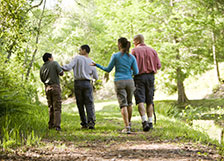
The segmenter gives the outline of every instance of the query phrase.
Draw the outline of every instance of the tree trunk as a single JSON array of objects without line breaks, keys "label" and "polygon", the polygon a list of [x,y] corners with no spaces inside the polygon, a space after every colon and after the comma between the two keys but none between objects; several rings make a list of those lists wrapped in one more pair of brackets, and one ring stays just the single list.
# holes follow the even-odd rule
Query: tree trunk
[{"label": "tree trunk", "polygon": [[214,64],[216,71],[218,83],[221,82],[220,74],[219,70],[219,66],[217,58],[216,48],[215,43],[216,45],[216,39],[214,31],[212,33],[212,50],[213,56]]},{"label": "tree trunk", "polygon": [[[213,13],[212,16],[212,26],[213,24],[212,29],[212,47],[213,59],[216,72],[217,76],[217,80],[218,82],[216,83],[220,83],[221,81],[219,69],[219,66],[217,58],[216,43],[216,35],[215,30],[216,28],[215,17]],[[215,3],[216,2],[213,2],[212,7],[212,11],[214,14]]]},{"label": "tree trunk", "polygon": [[41,24],[42,22],[43,16],[45,9],[46,4],[46,0],[44,2],[44,4],[43,9],[41,15],[38,25],[38,28],[36,37],[36,41],[35,44],[36,42],[36,47],[33,53],[31,61],[28,68],[26,76],[26,80],[28,80],[30,73],[31,70],[34,62],[35,61],[35,57],[38,49],[39,37],[41,28]]},{"label": "tree trunk", "polygon": [[[177,84],[178,100],[178,104],[185,103],[189,101],[186,95],[184,85],[185,76],[183,75],[182,70],[180,66],[179,65],[176,69],[176,73],[177,77],[176,76]],[[177,54],[176,56],[176,60],[179,61],[180,61],[180,50],[178,49],[176,49]],[[178,43],[179,41],[178,42],[177,37],[174,37],[174,43]]]},{"label": "tree trunk", "polygon": [[[185,92],[184,84],[185,76],[183,74],[180,66],[179,65],[176,69],[176,73],[177,77],[176,76],[177,84],[178,100],[178,104],[184,103],[189,101],[188,100],[188,99]],[[176,50],[177,55],[176,56],[176,60],[179,61],[180,61],[180,52],[178,48]],[[175,34],[174,37],[173,43],[175,44],[179,43],[178,38]],[[173,7],[174,7],[174,2],[176,1],[170,0],[170,6]],[[177,18],[174,19],[177,20]]]},{"label": "tree trunk", "polygon": [[181,68],[179,66],[176,71],[177,73],[177,83],[178,97],[178,104],[184,103],[189,101],[186,95],[184,85],[184,80],[182,74]]}]

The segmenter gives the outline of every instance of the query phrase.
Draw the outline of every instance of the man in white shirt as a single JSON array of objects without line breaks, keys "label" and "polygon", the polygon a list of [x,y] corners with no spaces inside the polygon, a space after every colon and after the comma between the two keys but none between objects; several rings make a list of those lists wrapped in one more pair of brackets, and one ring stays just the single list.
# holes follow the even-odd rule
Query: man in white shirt
[{"label": "man in white shirt", "polygon": [[[90,48],[88,45],[83,45],[80,47],[79,54],[81,54],[77,56],[68,64],[63,66],[62,68],[64,71],[68,71],[72,69],[73,69],[74,77],[75,81],[74,83],[76,102],[78,107],[81,123],[82,128],[86,128],[93,129],[95,128],[95,122],[96,120],[95,115],[95,111],[93,97],[93,88],[91,82],[92,79],[98,80],[98,75],[95,66],[91,66],[89,65],[93,62],[91,58],[89,58]],[[84,108],[86,108],[87,115],[87,119],[86,120],[86,116]]]}]

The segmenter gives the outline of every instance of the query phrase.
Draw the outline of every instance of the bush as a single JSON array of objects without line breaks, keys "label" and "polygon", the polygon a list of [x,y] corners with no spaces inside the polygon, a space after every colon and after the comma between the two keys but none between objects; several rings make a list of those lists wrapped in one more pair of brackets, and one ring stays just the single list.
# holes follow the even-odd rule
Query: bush
[{"label": "bush", "polygon": [[9,63],[5,63],[5,62],[2,58],[0,61],[1,64],[0,69],[0,147],[4,148],[11,147],[24,144],[29,145],[39,142],[41,131],[46,130],[47,124],[46,126],[48,116],[47,107],[42,106],[37,103],[37,100],[35,100],[37,93],[36,87],[32,85],[32,82],[28,82],[24,80],[22,76],[23,74],[23,69],[20,65],[13,61],[13,65]]}]

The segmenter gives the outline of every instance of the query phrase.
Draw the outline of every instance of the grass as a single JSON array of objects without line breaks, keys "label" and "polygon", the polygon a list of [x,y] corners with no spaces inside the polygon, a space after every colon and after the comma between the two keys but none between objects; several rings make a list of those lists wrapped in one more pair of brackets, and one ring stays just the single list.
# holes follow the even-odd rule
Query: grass
[{"label": "grass", "polygon": [[[95,130],[84,130],[80,128],[80,120],[78,112],[74,110],[75,106],[73,103],[63,106],[62,121],[61,123],[62,131],[58,132],[54,130],[48,130],[47,127],[48,115],[46,106],[40,106],[37,108],[33,108],[29,115],[24,115],[23,117],[15,116],[10,117],[8,123],[10,124],[4,127],[9,127],[8,131],[3,134],[5,138],[8,137],[8,143],[4,142],[0,142],[2,147],[6,148],[7,146],[11,148],[20,145],[35,145],[41,146],[41,144],[50,144],[56,142],[61,142],[61,146],[63,146],[69,142],[70,142],[76,146],[88,146],[91,144],[96,144],[100,143],[105,145],[109,145],[115,143],[123,143],[129,141],[155,141],[161,142],[165,141],[172,142],[189,142],[200,143],[208,145],[213,145],[218,148],[221,154],[224,154],[224,145],[218,143],[218,141],[212,139],[205,133],[193,128],[191,125],[186,122],[186,117],[194,116],[198,111],[193,111],[199,107],[200,107],[201,113],[209,112],[209,109],[214,108],[213,112],[222,111],[222,109],[216,107],[221,104],[223,100],[196,100],[191,102],[190,106],[191,106],[190,110],[176,106],[176,101],[156,101],[155,104],[157,115],[157,123],[154,130],[146,133],[142,131],[141,120],[136,106],[133,107],[133,118],[132,124],[133,134],[129,135],[120,133],[124,126],[119,107],[114,104],[107,104],[102,108],[96,112],[96,117],[97,121]],[[16,135],[23,132],[26,136],[21,144],[16,145],[16,144],[7,145],[18,136],[21,140],[21,135]],[[17,122],[12,133],[8,132],[14,128],[11,128],[13,122]],[[184,118],[182,114],[187,114]],[[40,141],[40,137],[44,142]]]},{"label": "grass", "polygon": [[0,117],[0,126],[1,124],[0,133],[0,149],[1,147],[3,151],[7,150],[6,151],[16,147],[26,145],[31,146],[39,143],[43,135],[47,129],[48,111],[46,106],[40,105],[30,105],[25,108],[23,108],[21,112],[13,113],[6,113],[4,116]]},{"label": "grass", "polygon": [[156,101],[156,109],[158,113],[165,115],[163,116],[173,117],[177,119],[185,121],[190,124],[191,124],[193,120],[214,120],[216,125],[221,127],[219,128],[223,128],[224,124],[224,99],[204,99],[200,100],[192,100],[186,104],[178,105],[176,101],[170,101],[172,100],[166,101]]},{"label": "grass", "polygon": [[[120,134],[124,126],[121,116],[119,107],[115,105],[108,105],[99,111],[96,111],[96,115],[97,121],[95,130],[84,130],[80,129],[78,112],[68,113],[65,110],[62,116],[62,132],[57,132],[53,130],[49,130],[43,139],[54,141],[54,140],[61,141],[70,141],[79,146],[90,142],[110,144],[112,142],[139,141],[155,140],[164,141],[164,140],[174,142],[193,142],[197,143],[210,144],[220,147],[218,141],[209,138],[208,134],[199,131],[194,129],[189,125],[185,122],[172,116],[163,115],[164,113],[175,105],[173,101],[159,101],[155,103],[155,106],[159,108],[157,115],[157,124],[154,129],[154,130],[148,133],[142,132],[142,127],[140,117],[137,110],[136,105],[133,109],[133,115],[132,128],[134,132],[132,135]],[[167,106],[171,106],[168,109]],[[75,104],[71,104],[72,106]]]}]

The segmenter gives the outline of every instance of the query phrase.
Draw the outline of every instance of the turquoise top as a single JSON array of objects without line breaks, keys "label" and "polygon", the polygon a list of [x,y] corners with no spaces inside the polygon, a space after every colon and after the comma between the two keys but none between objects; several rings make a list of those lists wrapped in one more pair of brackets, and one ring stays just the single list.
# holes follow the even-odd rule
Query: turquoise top
[{"label": "turquoise top", "polygon": [[113,68],[115,65],[115,81],[122,80],[126,80],[133,79],[132,77],[133,73],[135,75],[137,75],[139,72],[136,59],[132,54],[123,54],[120,52],[118,52],[112,55],[109,65],[107,66],[109,67],[104,67],[98,64],[96,64],[97,67],[109,73]]}]

